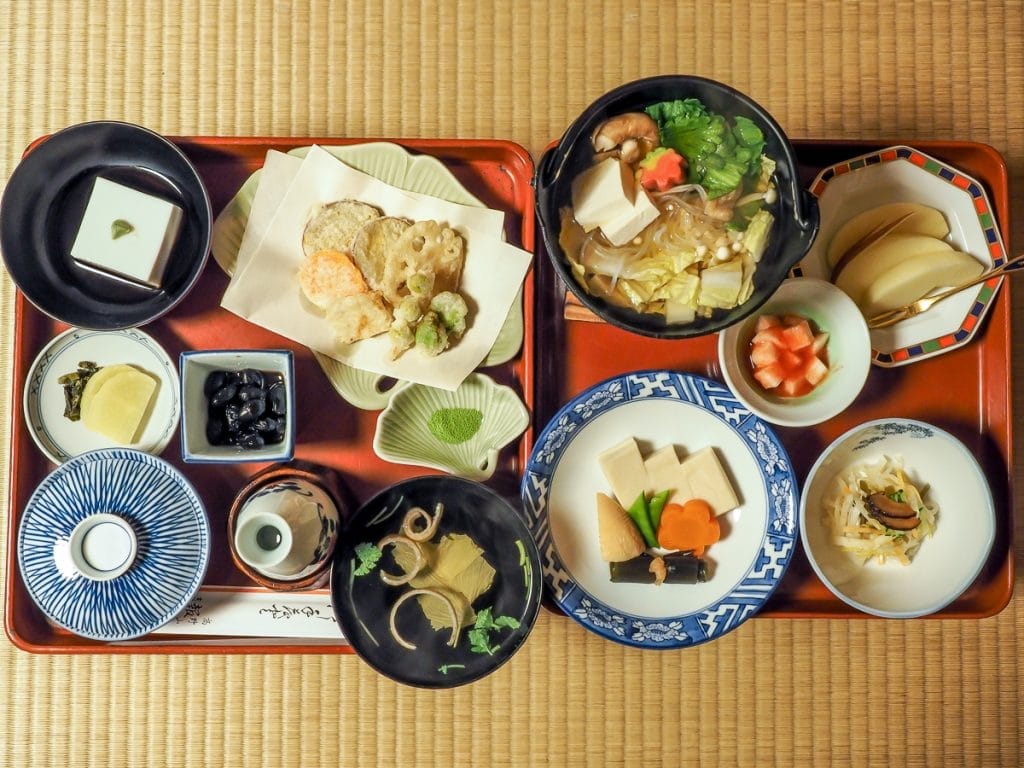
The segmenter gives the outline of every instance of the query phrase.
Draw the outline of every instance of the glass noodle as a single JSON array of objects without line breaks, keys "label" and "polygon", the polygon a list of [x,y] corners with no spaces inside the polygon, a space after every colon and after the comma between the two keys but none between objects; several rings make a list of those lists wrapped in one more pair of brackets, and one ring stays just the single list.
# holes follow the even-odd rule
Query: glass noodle
[{"label": "glass noodle", "polygon": [[570,210],[563,211],[562,242],[578,282],[591,294],[639,311],[665,314],[668,322],[688,322],[699,316],[709,316],[714,308],[730,309],[746,301],[753,291],[753,276],[765,246],[771,219],[766,210],[764,222],[743,230],[728,225],[737,199],[710,201],[701,185],[687,184],[651,196],[662,214],[630,242],[620,246],[611,245],[597,228],[585,234],[574,224]]}]

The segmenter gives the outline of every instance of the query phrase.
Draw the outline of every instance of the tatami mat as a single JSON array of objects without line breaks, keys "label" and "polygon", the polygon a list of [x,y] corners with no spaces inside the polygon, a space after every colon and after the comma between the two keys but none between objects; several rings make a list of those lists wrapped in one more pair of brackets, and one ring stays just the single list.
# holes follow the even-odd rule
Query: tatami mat
[{"label": "tatami mat", "polygon": [[[1015,219],[1007,239],[1024,244],[1020,190],[1024,165],[1024,6],[1018,2],[748,2],[744,3],[538,2],[328,2],[219,0],[0,0],[0,89],[6,96],[0,128],[0,178],[6,180],[29,140],[75,122],[100,118],[128,119],[168,134],[394,137],[501,137],[519,142],[537,156],[585,104],[610,87],[641,76],[678,71],[727,81],[768,107],[793,138],[969,139],[993,144],[1010,164]],[[32,656],[0,641],[0,766],[37,766],[595,765],[859,765],[1020,765],[1024,757],[1021,716],[1024,597],[995,618],[975,621],[755,620],[713,644],[686,652],[656,653],[628,650],[599,640],[568,620],[544,613],[524,651],[491,678],[451,693],[398,688],[350,656]],[[14,288],[3,278],[0,357],[8,371],[12,353]],[[7,486],[11,383],[0,375],[0,471]],[[1016,391],[1024,384],[1024,371],[1015,363]]]}]

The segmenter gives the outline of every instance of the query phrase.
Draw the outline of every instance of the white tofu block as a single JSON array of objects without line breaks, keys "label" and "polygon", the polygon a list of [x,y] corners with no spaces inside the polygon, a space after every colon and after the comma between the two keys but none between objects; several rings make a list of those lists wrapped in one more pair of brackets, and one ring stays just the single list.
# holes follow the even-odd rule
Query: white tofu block
[{"label": "white tofu block", "polygon": [[659,217],[660,211],[649,197],[645,190],[638,189],[634,203],[618,217],[601,225],[601,229],[606,238],[615,246],[624,245],[634,238],[646,227]]},{"label": "white tofu block", "polygon": [[[181,223],[182,211],[178,205],[101,177],[97,177],[71,252],[72,258],[83,265],[142,284],[159,287]],[[121,224],[115,226],[115,222],[125,222],[128,226]]]},{"label": "white tofu block", "polygon": [[598,462],[616,498],[624,508],[628,509],[644,490],[646,475],[643,458],[634,439],[629,437],[623,442],[604,451],[598,455]]},{"label": "white tofu block", "polygon": [[677,474],[678,480],[676,492],[668,501],[682,503],[690,499],[702,499],[708,503],[716,516],[730,511],[739,505],[739,501],[714,448],[709,445],[687,457],[679,466]]},{"label": "white tofu block", "polygon": [[625,179],[622,165],[616,158],[607,158],[582,172],[574,180],[572,186],[573,216],[587,233],[605,223],[620,217],[633,207],[627,195],[627,184],[629,180]]},{"label": "white tofu block", "polygon": [[582,172],[572,184],[573,216],[587,233],[597,227],[613,245],[620,246],[626,244],[658,217],[660,212],[647,193],[624,169],[617,158],[608,158]]},{"label": "white tofu block", "polygon": [[645,490],[650,497],[657,493],[667,490],[671,492],[676,490],[673,484],[679,481],[677,475],[680,462],[674,445],[669,444],[648,455],[644,460],[645,478]]}]

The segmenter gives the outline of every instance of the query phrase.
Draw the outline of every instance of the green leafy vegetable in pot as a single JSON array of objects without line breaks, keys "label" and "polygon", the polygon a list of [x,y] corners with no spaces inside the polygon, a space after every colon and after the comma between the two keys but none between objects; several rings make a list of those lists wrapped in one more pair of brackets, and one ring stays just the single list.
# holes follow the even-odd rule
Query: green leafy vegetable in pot
[{"label": "green leafy vegetable in pot", "polygon": [[710,200],[729,193],[740,187],[746,179],[756,179],[760,173],[761,159],[765,144],[763,132],[747,117],[737,116],[731,126],[722,115],[710,113],[699,100],[692,98],[658,103],[645,110],[657,123],[662,144],[676,150],[688,160],[688,182],[703,186]]}]

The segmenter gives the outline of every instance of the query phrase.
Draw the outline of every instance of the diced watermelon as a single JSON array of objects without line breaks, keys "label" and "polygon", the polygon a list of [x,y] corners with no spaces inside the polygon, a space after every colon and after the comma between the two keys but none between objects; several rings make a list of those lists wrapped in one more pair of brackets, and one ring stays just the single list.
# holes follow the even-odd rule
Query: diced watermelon
[{"label": "diced watermelon", "polygon": [[763,342],[752,345],[750,353],[750,360],[755,368],[763,367],[777,362],[779,358],[779,349],[773,344],[769,342]]},{"label": "diced watermelon", "polygon": [[782,332],[786,348],[792,350],[799,350],[812,344],[814,337],[809,325],[806,320],[801,320],[801,322],[790,326],[786,326]]},{"label": "diced watermelon", "polygon": [[780,365],[775,363],[757,369],[753,374],[756,380],[766,389],[775,389],[783,380],[784,376],[784,372]]},{"label": "diced watermelon", "polygon": [[785,330],[783,326],[779,325],[767,328],[756,333],[752,340],[752,344],[766,343],[770,343],[778,347],[784,348],[789,345],[785,343],[783,335]]},{"label": "diced watermelon", "polygon": [[766,315],[759,316],[749,352],[749,359],[754,377],[764,389],[785,397],[801,397],[818,385],[828,374],[827,356],[828,332],[816,333],[808,319],[795,315]]},{"label": "diced watermelon", "polygon": [[776,315],[765,314],[758,317],[755,326],[755,333],[781,324],[780,320]]},{"label": "diced watermelon", "polygon": [[828,366],[817,357],[812,357],[809,361],[804,374],[805,379],[813,386],[817,386],[828,374]]},{"label": "diced watermelon", "polygon": [[796,375],[783,379],[780,385],[781,394],[791,397],[800,395],[806,390],[807,386],[803,376]]},{"label": "diced watermelon", "polygon": [[795,352],[788,350],[781,350],[779,354],[779,361],[787,371],[803,368],[803,356]]}]

